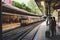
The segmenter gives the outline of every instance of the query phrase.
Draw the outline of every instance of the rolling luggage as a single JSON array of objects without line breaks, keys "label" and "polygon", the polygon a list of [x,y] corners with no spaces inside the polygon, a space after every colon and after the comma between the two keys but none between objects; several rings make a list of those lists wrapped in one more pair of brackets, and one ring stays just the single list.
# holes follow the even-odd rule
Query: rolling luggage
[{"label": "rolling luggage", "polygon": [[50,36],[50,31],[48,29],[45,33],[45,35],[48,39]]}]

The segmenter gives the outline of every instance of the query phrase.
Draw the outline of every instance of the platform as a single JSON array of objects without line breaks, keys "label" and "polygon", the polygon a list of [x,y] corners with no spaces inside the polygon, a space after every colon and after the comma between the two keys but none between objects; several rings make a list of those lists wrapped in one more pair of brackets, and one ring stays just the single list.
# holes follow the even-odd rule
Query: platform
[{"label": "platform", "polygon": [[11,23],[7,24],[2,24],[2,31],[4,31],[15,28],[21,25],[19,24],[21,23]]},{"label": "platform", "polygon": [[59,36],[60,38],[60,30],[57,26],[56,28],[57,30],[56,35],[53,39],[51,38],[46,38],[45,33],[45,32],[48,28],[48,26],[46,26],[46,21],[45,21],[41,24],[40,25],[40,26],[36,35],[34,38],[34,40],[58,40],[56,39],[60,40]]}]

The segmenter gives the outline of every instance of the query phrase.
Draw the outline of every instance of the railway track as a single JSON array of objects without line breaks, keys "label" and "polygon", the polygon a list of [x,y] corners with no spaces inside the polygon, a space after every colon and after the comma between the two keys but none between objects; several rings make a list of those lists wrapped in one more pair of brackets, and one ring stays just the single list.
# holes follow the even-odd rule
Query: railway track
[{"label": "railway track", "polygon": [[39,24],[37,27],[36,27],[25,36],[21,37],[23,38],[19,37],[18,40],[33,40],[40,26]]},{"label": "railway track", "polygon": [[3,35],[2,39],[5,40],[17,40],[19,37],[21,39],[25,36],[32,30],[39,24],[41,23],[36,23],[25,27],[19,28],[16,29],[6,33],[1,34]]}]

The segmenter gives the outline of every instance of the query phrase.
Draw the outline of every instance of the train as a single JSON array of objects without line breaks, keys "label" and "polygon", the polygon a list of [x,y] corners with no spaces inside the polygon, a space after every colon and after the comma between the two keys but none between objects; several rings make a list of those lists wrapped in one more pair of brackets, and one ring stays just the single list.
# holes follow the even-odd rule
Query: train
[{"label": "train", "polygon": [[26,25],[37,22],[41,21],[40,18],[40,17],[33,16],[23,15],[21,17],[21,25]]},{"label": "train", "polygon": [[7,23],[20,23],[22,25],[26,25],[37,22],[41,21],[41,17],[34,16],[24,15],[16,14],[4,12],[2,12],[2,24]]}]

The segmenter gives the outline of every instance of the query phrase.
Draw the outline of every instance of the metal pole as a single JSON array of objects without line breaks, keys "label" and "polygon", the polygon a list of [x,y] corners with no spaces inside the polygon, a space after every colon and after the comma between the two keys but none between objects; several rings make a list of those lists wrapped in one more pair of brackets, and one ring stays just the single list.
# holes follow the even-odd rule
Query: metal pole
[{"label": "metal pole", "polygon": [[49,8],[49,9],[48,13],[49,11],[48,16],[51,17],[51,13],[50,6],[50,2],[48,6]]},{"label": "metal pole", "polygon": [[[48,5],[46,8],[46,14],[48,18]],[[47,19],[46,24],[48,27],[48,21]]]}]

